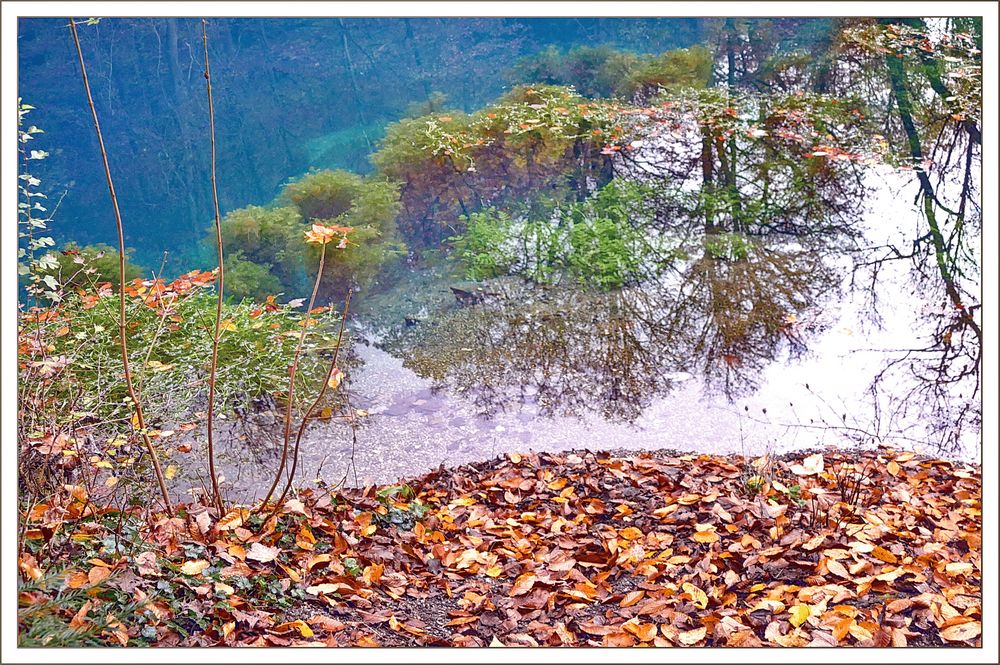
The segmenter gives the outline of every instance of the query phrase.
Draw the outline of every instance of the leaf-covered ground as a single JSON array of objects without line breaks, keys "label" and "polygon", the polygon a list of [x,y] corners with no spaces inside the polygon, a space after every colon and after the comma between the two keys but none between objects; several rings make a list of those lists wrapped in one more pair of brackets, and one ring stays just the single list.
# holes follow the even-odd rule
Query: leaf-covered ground
[{"label": "leaf-covered ground", "polygon": [[438,471],[399,486],[327,494],[304,492],[268,521],[237,508],[220,519],[205,507],[192,507],[150,526],[113,511],[96,510],[79,487],[32,510],[21,561],[21,642],[38,639],[42,627],[54,621],[93,644],[406,646],[429,645],[875,646],[979,645],[981,629],[981,475],[977,467],[884,450],[816,453],[777,461],[659,453],[625,456],[603,453],[513,455],[476,465]]}]

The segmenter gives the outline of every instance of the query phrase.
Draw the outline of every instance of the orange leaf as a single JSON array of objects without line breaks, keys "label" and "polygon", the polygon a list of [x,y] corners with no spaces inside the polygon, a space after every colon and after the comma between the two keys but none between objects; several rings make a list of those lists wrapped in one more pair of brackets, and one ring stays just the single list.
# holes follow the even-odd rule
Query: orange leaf
[{"label": "orange leaf", "polygon": [[718,541],[721,538],[713,531],[698,531],[694,534],[693,538],[696,542],[708,544]]},{"label": "orange leaf", "polygon": [[623,624],[622,628],[637,637],[644,642],[652,641],[657,632],[657,625],[653,623],[641,623],[634,619]]},{"label": "orange leaf", "polygon": [[899,563],[897,557],[891,552],[881,546],[877,546],[872,550],[871,554],[878,559],[886,563],[893,564]]},{"label": "orange leaf", "polygon": [[88,579],[91,585],[96,585],[110,577],[111,572],[107,567],[95,566],[88,572]]},{"label": "orange leaf", "polygon": [[314,632],[306,622],[302,620],[295,620],[288,622],[282,623],[276,626],[272,630],[272,632],[279,633],[288,632],[292,630],[297,630],[302,636],[307,638],[313,636]]},{"label": "orange leaf", "polygon": [[620,603],[620,607],[628,607],[634,605],[645,596],[645,591],[642,590],[638,590],[627,593]]},{"label": "orange leaf", "polygon": [[941,638],[950,642],[965,641],[969,641],[974,639],[980,635],[982,631],[982,626],[980,621],[972,621],[968,622],[949,626],[939,631]]},{"label": "orange leaf", "polygon": [[514,596],[526,594],[532,589],[538,578],[534,573],[527,572],[521,575],[516,579],[512,587],[510,595]]}]

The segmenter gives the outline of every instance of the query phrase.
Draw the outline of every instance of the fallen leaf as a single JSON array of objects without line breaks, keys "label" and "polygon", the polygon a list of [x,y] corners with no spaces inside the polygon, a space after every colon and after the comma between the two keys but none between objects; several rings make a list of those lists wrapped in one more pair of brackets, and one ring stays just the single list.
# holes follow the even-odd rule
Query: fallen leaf
[{"label": "fallen leaf", "polygon": [[982,626],[980,621],[971,621],[950,626],[941,629],[939,633],[942,639],[951,642],[968,641],[974,639],[980,635],[982,631]]},{"label": "fallen leaf", "polygon": [[263,563],[267,563],[276,559],[280,552],[279,548],[266,546],[258,542],[254,542],[246,554],[246,558]]},{"label": "fallen leaf", "polygon": [[792,607],[789,611],[789,620],[792,625],[796,627],[799,627],[806,622],[811,615],[810,606],[800,604]]},{"label": "fallen leaf", "polygon": [[688,646],[692,646],[702,641],[706,637],[707,631],[706,627],[702,626],[702,627],[692,630],[678,633],[677,640],[683,645]]},{"label": "fallen leaf", "polygon": [[306,622],[302,620],[293,620],[295,621],[285,622],[278,625],[271,630],[276,633],[282,633],[289,632],[293,630],[297,630],[301,636],[306,638],[314,636],[314,632]]},{"label": "fallen leaf", "polygon": [[209,567],[210,563],[205,560],[200,559],[198,560],[190,560],[181,565],[180,572],[185,575],[192,576],[200,575],[203,571]]},{"label": "fallen leaf", "polygon": [[511,593],[510,595],[514,596],[526,594],[532,589],[538,578],[535,574],[529,572],[521,575],[517,578],[512,586]]}]

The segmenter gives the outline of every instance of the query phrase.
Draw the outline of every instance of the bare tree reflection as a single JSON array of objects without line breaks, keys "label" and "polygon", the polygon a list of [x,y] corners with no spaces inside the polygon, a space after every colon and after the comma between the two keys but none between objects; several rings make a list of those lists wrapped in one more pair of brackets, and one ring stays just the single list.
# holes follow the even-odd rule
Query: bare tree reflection
[{"label": "bare tree reflection", "polygon": [[813,328],[802,323],[821,296],[838,282],[833,270],[815,248],[780,246],[760,240],[744,241],[738,256],[726,256],[707,238],[700,254],[671,273],[640,287],[596,293],[573,286],[549,287],[508,280],[499,283],[496,297],[473,307],[456,308],[436,322],[414,331],[406,344],[406,363],[420,374],[435,379],[440,387],[471,397],[486,416],[511,406],[533,405],[544,415],[578,415],[593,411],[610,420],[633,422],[654,399],[672,390],[682,373],[696,375],[731,399],[756,387],[761,370],[784,353],[801,353]]}]

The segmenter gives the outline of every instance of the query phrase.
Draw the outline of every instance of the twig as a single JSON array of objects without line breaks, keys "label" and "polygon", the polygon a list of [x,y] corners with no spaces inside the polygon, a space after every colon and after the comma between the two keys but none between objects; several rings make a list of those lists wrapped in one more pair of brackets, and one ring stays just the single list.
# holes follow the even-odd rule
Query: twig
[{"label": "twig", "polygon": [[205,65],[204,76],[206,80],[210,131],[211,163],[211,181],[213,196],[216,243],[218,258],[218,278],[216,312],[211,361],[207,413],[207,450],[212,490],[212,500],[221,513],[225,513],[223,501],[219,488],[215,464],[214,441],[214,427],[216,380],[224,294],[224,268],[223,245],[216,175],[216,148],[214,114],[207,34],[207,21],[202,18],[202,25]]},{"label": "twig", "polygon": [[332,359],[318,394],[303,416],[296,434],[291,467],[283,491],[275,503],[275,507],[270,516],[274,515],[287,495],[294,478],[299,458],[300,443],[304,432],[312,413],[320,403],[337,367],[338,359],[342,344],[344,331],[349,309],[352,293],[350,288],[345,299],[345,304],[341,319],[336,345]]},{"label": "twig", "polygon": [[130,368],[126,335],[125,310],[126,305],[125,282],[125,250],[123,224],[111,173],[106,149],[90,87],[81,46],[75,22],[71,17],[69,26],[75,45],[81,70],[82,78],[93,120],[102,158],[103,165],[116,220],[119,251],[119,272],[120,276],[119,295],[119,343],[127,389],[134,408],[135,421],[151,460],[163,502],[168,515],[173,516],[173,510],[160,464],[154,447],[147,431],[141,403],[136,392]]},{"label": "twig", "polygon": [[284,437],[280,463],[271,486],[260,505],[255,509],[255,513],[262,509],[268,503],[281,479],[287,462],[291,433],[291,424],[294,396],[295,380],[299,362],[310,319],[310,313],[313,309],[322,277],[324,272],[327,243],[323,243],[316,277],[308,304],[305,317],[302,322],[303,326],[289,371],[290,375],[285,417]]}]

